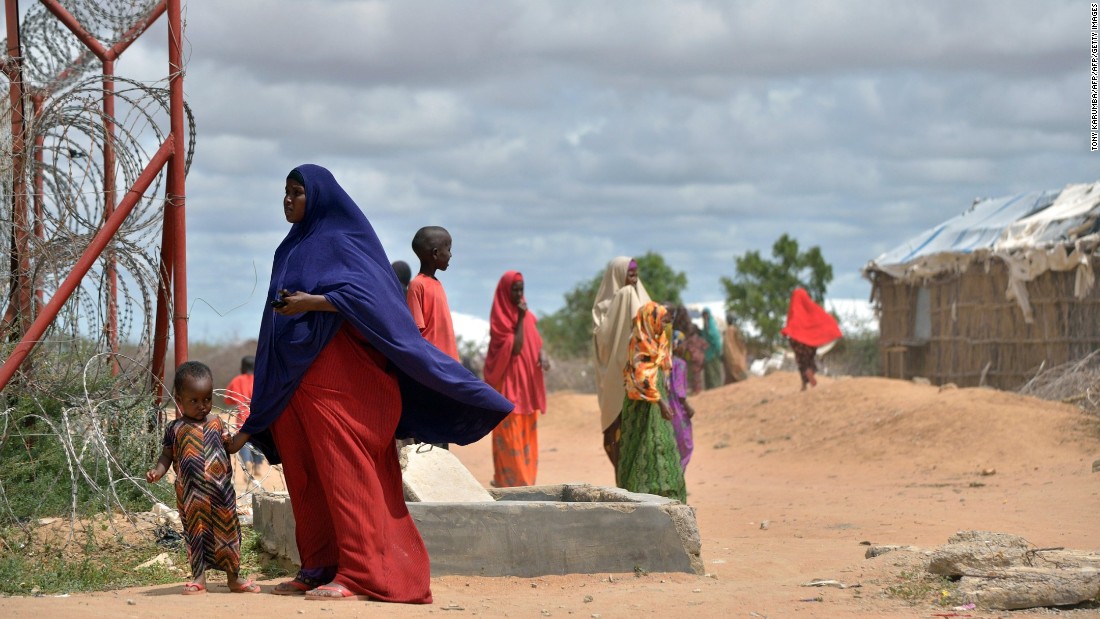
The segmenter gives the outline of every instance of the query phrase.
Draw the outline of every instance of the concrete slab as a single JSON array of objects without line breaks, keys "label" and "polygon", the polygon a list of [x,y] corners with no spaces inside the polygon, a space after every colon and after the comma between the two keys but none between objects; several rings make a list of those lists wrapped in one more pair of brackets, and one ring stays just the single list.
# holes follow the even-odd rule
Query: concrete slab
[{"label": "concrete slab", "polygon": [[400,450],[399,457],[401,462],[405,500],[412,502],[491,502],[493,498],[460,461],[450,451],[424,444],[403,446]]},{"label": "concrete slab", "polygon": [[[510,489],[494,489],[490,492],[496,500],[484,502],[408,502],[408,506],[427,547],[433,576],[460,575],[534,577],[541,575],[574,573],[685,572],[702,574],[701,545],[693,507],[658,496],[584,484],[563,484]],[[293,525],[287,528],[285,521],[293,518],[288,501],[278,501],[278,495],[255,496],[255,525],[265,546],[272,552],[298,561],[293,540]]]}]

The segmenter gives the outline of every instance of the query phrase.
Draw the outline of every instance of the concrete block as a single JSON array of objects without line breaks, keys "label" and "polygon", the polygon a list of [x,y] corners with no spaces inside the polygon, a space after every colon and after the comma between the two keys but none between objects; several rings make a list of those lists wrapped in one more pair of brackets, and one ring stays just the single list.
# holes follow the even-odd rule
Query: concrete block
[{"label": "concrete block", "polygon": [[[408,506],[429,552],[432,576],[461,575],[530,577],[542,575],[575,573],[684,572],[702,574],[701,543],[693,507],[663,497],[583,484],[554,485],[492,490],[493,500],[482,502],[408,502]],[[256,526],[269,550],[298,562],[293,536],[293,518],[289,502],[278,495],[269,494],[255,497]]]},{"label": "concrete block", "polygon": [[493,501],[492,497],[457,458],[448,450],[421,444],[402,447],[400,452],[405,500],[411,502],[482,502]]},{"label": "concrete block", "polygon": [[289,497],[286,492],[270,492],[253,495],[253,528],[260,536],[262,544],[267,551],[279,557],[289,558],[295,565],[301,565],[295,538],[295,523]]}]

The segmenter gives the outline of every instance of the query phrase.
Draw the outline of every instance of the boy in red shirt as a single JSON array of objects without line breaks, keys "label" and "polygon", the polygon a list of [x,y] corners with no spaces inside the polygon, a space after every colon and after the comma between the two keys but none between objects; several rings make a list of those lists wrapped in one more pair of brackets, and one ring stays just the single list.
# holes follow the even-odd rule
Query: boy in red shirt
[{"label": "boy in red shirt", "polygon": [[437,226],[426,226],[418,230],[413,239],[412,248],[420,261],[420,271],[409,283],[407,293],[407,302],[414,320],[422,335],[431,343],[454,359],[459,360],[456,340],[446,295],[442,285],[435,276],[437,271],[445,271],[450,263],[452,238],[445,228]]},{"label": "boy in red shirt", "polygon": [[[460,361],[448,302],[442,285],[435,276],[437,271],[444,271],[448,268],[451,255],[452,239],[447,230],[439,226],[424,226],[417,231],[412,241],[412,249],[420,261],[420,270],[407,286],[406,300],[415,322],[423,337],[446,354]],[[448,444],[444,443],[438,447],[449,448]]]}]

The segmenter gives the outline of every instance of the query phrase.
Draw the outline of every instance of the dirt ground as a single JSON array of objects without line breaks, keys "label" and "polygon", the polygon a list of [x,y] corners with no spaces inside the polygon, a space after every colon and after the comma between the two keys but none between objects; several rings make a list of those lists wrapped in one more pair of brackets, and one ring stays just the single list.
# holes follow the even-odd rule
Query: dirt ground
[{"label": "dirt ground", "polygon": [[[906,583],[898,557],[864,558],[865,542],[935,548],[957,530],[980,529],[1019,534],[1038,546],[1100,551],[1100,474],[1091,473],[1093,460],[1100,459],[1100,420],[1073,407],[985,389],[946,389],[878,378],[821,380],[817,389],[802,393],[795,374],[777,373],[695,396],[695,452],[687,471],[688,501],[697,511],[706,574],[603,574],[513,578],[446,577],[433,579],[434,605],[408,606],[361,602],[308,602],[300,598],[235,594],[217,586],[204,596],[181,597],[179,584],[61,597],[0,598],[0,614],[6,617],[181,617],[186,615],[232,617],[348,617],[387,616],[592,617],[672,616],[683,611],[698,617],[788,617],[843,618],[956,616],[1030,618],[1055,616],[1100,617],[1100,610],[956,611],[927,603],[915,606],[884,594],[886,587]],[[540,483],[579,482],[613,485],[613,473],[602,452],[595,396],[559,392],[550,396],[547,415],[540,420]],[[486,485],[493,474],[489,441],[453,450]],[[839,580],[850,588],[809,588],[800,585],[816,578]],[[277,581],[261,580],[266,590]]]}]

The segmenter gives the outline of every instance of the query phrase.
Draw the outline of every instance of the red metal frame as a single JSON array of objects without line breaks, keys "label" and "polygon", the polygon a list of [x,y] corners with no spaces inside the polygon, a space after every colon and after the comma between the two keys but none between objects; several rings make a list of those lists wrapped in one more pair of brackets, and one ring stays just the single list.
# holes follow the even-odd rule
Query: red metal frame
[{"label": "red metal frame", "polygon": [[[0,369],[0,389],[4,388],[73,293],[95,261],[108,251],[106,270],[109,289],[108,336],[112,352],[118,351],[117,298],[117,271],[115,259],[107,249],[109,242],[162,169],[167,168],[166,191],[152,366],[154,388],[160,397],[168,335],[167,306],[175,308],[172,324],[175,329],[175,365],[185,362],[188,350],[187,327],[185,204],[185,171],[187,142],[184,136],[184,119],[181,0],[161,0],[147,15],[135,23],[119,43],[107,49],[56,0],[38,0],[103,63],[104,110],[104,224],[51,299],[42,308],[32,324],[24,332],[24,325],[31,315],[32,298],[42,296],[29,279],[27,184],[23,172],[26,156],[24,103],[28,93],[24,91],[17,0],[5,0],[9,59],[3,68],[9,78],[12,121],[14,179],[12,201],[14,226],[11,269],[14,294],[4,316],[3,327],[12,337],[22,333],[22,339]],[[122,201],[116,205],[114,133],[114,60],[164,13],[168,13],[169,88],[170,92],[170,133]],[[35,233],[40,233],[40,199],[35,199]],[[35,110],[41,109],[41,94],[35,93]]]}]

